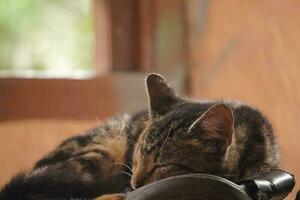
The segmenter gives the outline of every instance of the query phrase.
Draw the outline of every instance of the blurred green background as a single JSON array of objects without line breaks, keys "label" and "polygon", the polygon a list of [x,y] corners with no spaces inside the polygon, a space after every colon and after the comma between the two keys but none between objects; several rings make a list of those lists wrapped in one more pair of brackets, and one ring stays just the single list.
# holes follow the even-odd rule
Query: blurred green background
[{"label": "blurred green background", "polygon": [[0,75],[27,76],[69,77],[75,75],[81,75],[91,73],[92,69],[93,57],[92,35],[93,28],[91,6],[91,0],[85,0],[78,1],[68,0],[21,0],[17,1],[7,0],[0,0]]}]

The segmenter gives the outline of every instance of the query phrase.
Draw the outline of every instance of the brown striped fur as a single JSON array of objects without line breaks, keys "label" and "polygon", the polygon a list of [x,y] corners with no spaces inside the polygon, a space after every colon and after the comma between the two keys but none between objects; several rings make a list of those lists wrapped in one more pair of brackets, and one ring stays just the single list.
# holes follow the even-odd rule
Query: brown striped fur
[{"label": "brown striped fur", "polygon": [[149,99],[149,110],[131,115],[121,115],[106,121],[99,126],[80,135],[66,140],[55,150],[47,155],[36,164],[33,170],[23,173],[16,177],[1,190],[0,199],[25,199],[81,198],[88,199],[98,197],[99,200],[121,200],[125,195],[107,195],[115,193],[123,193],[126,187],[136,188],[160,179],[172,176],[189,173],[208,173],[222,176],[234,181],[249,176],[279,167],[278,149],[271,125],[259,111],[245,104],[234,101],[196,101],[183,98],[178,96],[169,84],[160,74],[150,74],[146,79],[147,92]]},{"label": "brown striped fur", "polygon": [[136,188],[154,181],[171,176],[189,173],[209,173],[219,175],[235,181],[239,179],[276,168],[279,168],[279,162],[278,149],[271,125],[263,115],[258,111],[243,103],[234,101],[194,101],[178,97],[174,91],[163,77],[157,74],[153,74],[148,76],[146,81],[150,105],[150,117],[147,125],[136,144],[133,156],[133,173],[131,181],[132,187]]}]

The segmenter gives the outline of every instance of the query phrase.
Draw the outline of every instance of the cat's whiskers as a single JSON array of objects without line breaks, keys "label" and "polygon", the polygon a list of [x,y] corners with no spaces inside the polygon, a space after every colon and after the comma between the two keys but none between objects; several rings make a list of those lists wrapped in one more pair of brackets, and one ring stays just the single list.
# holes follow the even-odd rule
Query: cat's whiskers
[{"label": "cat's whiskers", "polygon": [[120,171],[119,174],[122,173],[128,175],[131,179],[132,175],[130,173],[122,171]]},{"label": "cat's whiskers", "polygon": [[[134,146],[135,145],[137,141],[133,139],[127,138],[126,139],[129,145],[130,144]],[[123,140],[124,138],[124,136],[115,136],[115,139]]]},{"label": "cat's whiskers", "polygon": [[134,142],[134,143],[138,141],[135,140],[130,138],[127,138],[127,140]]},{"label": "cat's whiskers", "polygon": [[137,141],[136,141],[132,139],[127,138],[127,142],[132,145],[134,146],[135,145]]},{"label": "cat's whiskers", "polygon": [[133,172],[133,171],[131,167],[126,164],[122,162],[115,162],[114,165],[118,165],[116,164],[122,165],[128,169],[129,169],[132,174]]}]

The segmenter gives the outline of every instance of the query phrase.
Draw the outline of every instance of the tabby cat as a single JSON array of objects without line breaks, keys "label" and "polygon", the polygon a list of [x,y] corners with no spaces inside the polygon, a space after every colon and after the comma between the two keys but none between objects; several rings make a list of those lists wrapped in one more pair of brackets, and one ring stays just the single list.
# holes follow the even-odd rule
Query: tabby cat
[{"label": "tabby cat", "polygon": [[178,96],[165,79],[161,75],[153,73],[146,77],[146,85],[149,102],[149,109],[132,115],[120,115],[104,122],[99,126],[80,135],[66,140],[55,150],[37,162],[33,169],[19,174],[3,187],[0,193],[0,199],[4,200],[67,199],[92,199],[98,197],[98,199],[124,199],[124,190],[131,187],[135,189],[144,185],[163,178],[188,173],[206,173],[218,175],[234,181],[249,176],[275,168],[279,167],[278,151],[272,128],[268,121],[259,111],[239,102],[211,101],[196,101],[183,98]]}]

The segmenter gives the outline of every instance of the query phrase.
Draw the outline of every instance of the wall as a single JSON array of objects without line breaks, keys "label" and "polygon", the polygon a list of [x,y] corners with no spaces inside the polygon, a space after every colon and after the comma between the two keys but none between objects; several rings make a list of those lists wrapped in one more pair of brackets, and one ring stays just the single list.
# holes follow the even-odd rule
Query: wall
[{"label": "wall", "polygon": [[[270,1],[266,0],[244,1],[233,0],[223,1],[200,1],[194,0],[188,5],[190,22],[189,29],[191,49],[189,54],[191,63],[190,76],[192,81],[191,91],[194,96],[201,98],[208,98],[241,99],[257,107],[265,113],[274,126],[279,141],[283,168],[295,175],[299,183],[300,173],[300,157],[299,153],[300,129],[300,44],[299,40],[300,30],[300,1]],[[299,184],[297,184],[294,191],[299,190]],[[294,200],[294,194],[288,198]]]}]

